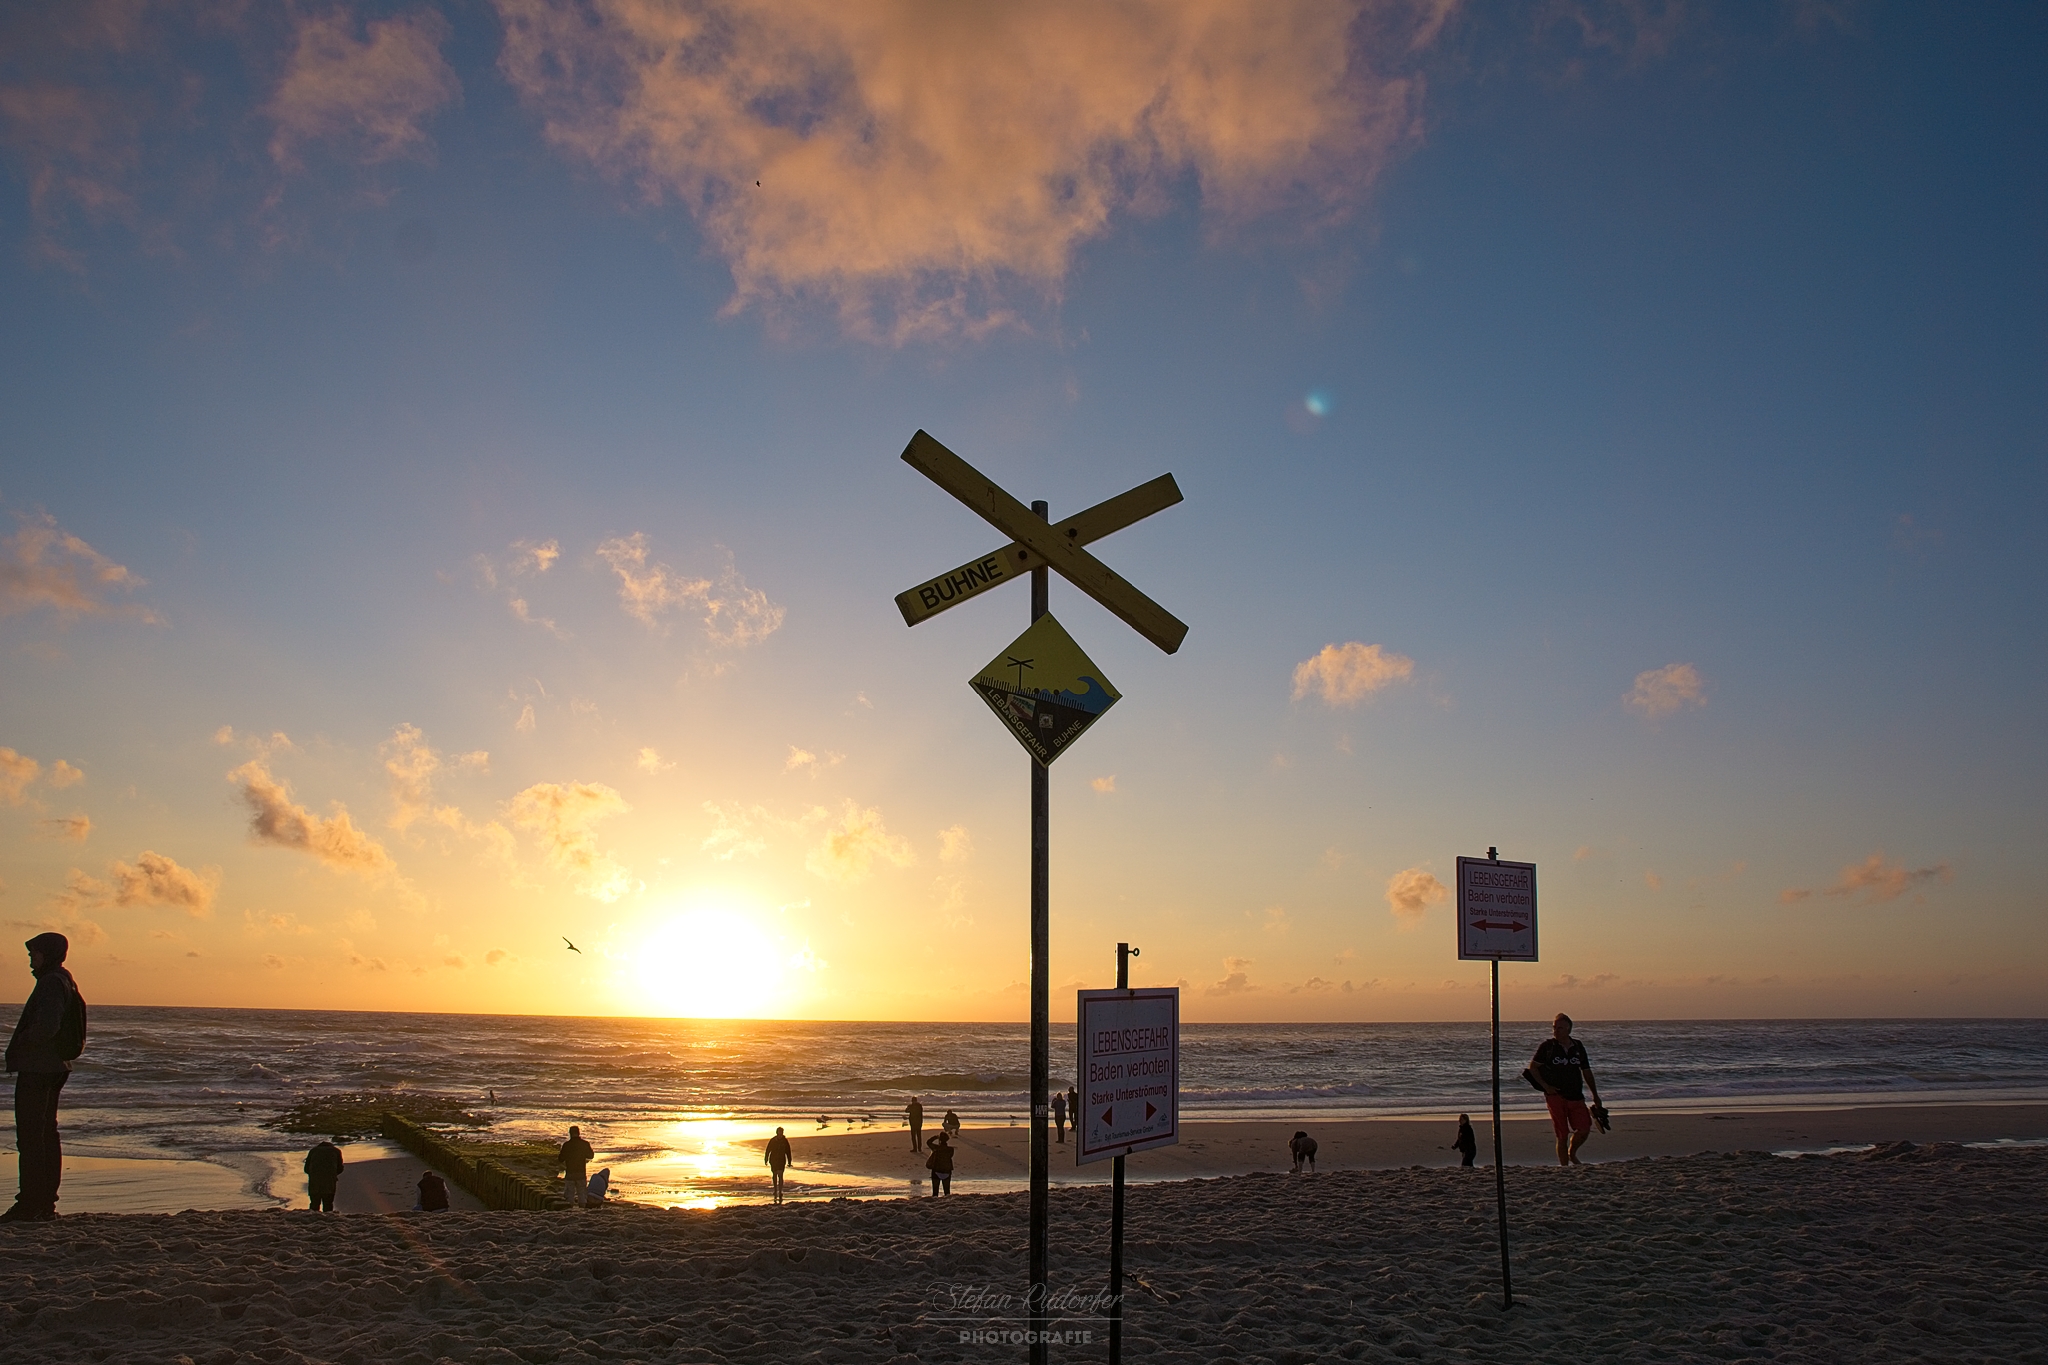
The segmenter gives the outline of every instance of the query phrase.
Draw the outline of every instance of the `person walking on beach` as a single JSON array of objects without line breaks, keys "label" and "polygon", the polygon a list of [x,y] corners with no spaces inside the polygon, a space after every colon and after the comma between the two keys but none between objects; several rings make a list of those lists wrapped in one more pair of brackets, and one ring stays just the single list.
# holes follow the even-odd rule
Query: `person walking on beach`
[{"label": "person walking on beach", "polygon": [[594,1151],[590,1144],[581,1137],[579,1125],[571,1125],[568,1131],[568,1138],[559,1151],[556,1164],[565,1171],[564,1194],[571,1208],[583,1208],[587,1189],[587,1169],[589,1161],[594,1157]]},{"label": "person walking on beach", "polygon": [[1593,1120],[1584,1099],[1589,1088],[1596,1108],[1600,1105],[1598,1090],[1584,1045],[1572,1037],[1573,1020],[1561,1012],[1554,1020],[1552,1037],[1541,1044],[1532,1058],[1529,1071],[1543,1090],[1556,1137],[1556,1149],[1560,1165],[1580,1164],[1577,1153],[1589,1135]]},{"label": "person walking on beach", "polygon": [[86,1030],[86,1009],[75,982],[63,964],[68,952],[68,941],[63,934],[47,932],[26,940],[30,969],[36,981],[5,1051],[5,1069],[15,1074],[14,1109],[20,1185],[16,1203],[0,1215],[0,1222],[53,1220],[63,1169],[57,1118],[59,1095],[70,1073],[72,1061],[82,1053]]},{"label": "person walking on beach", "polygon": [[1468,1114],[1460,1113],[1459,1124],[1456,1136],[1451,1147],[1462,1155],[1462,1167],[1473,1167],[1477,1149],[1475,1137]]},{"label": "person walking on beach", "polygon": [[1315,1169],[1315,1159],[1318,1148],[1317,1142],[1304,1131],[1297,1131],[1289,1143],[1290,1152],[1293,1158],[1293,1173],[1300,1173],[1305,1165],[1311,1174]]},{"label": "person walking on beach", "polygon": [[344,1170],[343,1157],[338,1145],[324,1139],[310,1150],[303,1164],[303,1169],[307,1176],[311,1211],[333,1212],[339,1174]]},{"label": "person walking on beach", "polygon": [[1054,1092],[1051,1102],[1052,1117],[1055,1125],[1057,1142],[1064,1146],[1065,1138],[1065,1131],[1068,1113],[1065,1097],[1062,1092]]},{"label": "person walking on beach", "polygon": [[926,1163],[931,1175],[932,1193],[935,1197],[942,1193],[950,1195],[950,1186],[954,1164],[955,1150],[951,1145],[948,1135],[942,1130],[929,1140],[930,1155]]},{"label": "person walking on beach", "polygon": [[778,1126],[773,1137],[768,1140],[764,1153],[764,1162],[771,1168],[774,1202],[779,1204],[783,1201],[784,1168],[793,1162],[791,1145],[782,1127]]},{"label": "person walking on beach", "polygon": [[910,1133],[910,1147],[913,1152],[922,1152],[924,1148],[921,1133],[923,1122],[923,1107],[917,1097],[913,1096],[906,1108],[906,1112]]},{"label": "person walking on beach", "polygon": [[450,1206],[448,1191],[445,1183],[438,1173],[429,1168],[418,1181],[419,1201],[417,1206],[420,1211],[447,1211]]}]

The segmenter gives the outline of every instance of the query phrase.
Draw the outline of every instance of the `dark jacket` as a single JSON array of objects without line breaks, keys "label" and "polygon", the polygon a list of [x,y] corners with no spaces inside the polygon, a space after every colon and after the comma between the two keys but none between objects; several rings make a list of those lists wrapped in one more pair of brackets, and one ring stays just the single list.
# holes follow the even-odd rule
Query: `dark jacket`
[{"label": "dark jacket", "polygon": [[562,1146],[558,1155],[558,1162],[570,1175],[581,1175],[594,1155],[594,1151],[590,1144],[579,1136],[568,1140]]},{"label": "dark jacket", "polygon": [[948,1175],[953,1171],[955,1150],[941,1135],[927,1141],[927,1146],[931,1153],[926,1163],[927,1169]]},{"label": "dark jacket", "polygon": [[792,1149],[789,1139],[780,1133],[768,1139],[764,1153],[764,1161],[772,1166],[779,1167],[790,1163],[792,1159]]},{"label": "dark jacket", "polygon": [[302,1166],[311,1183],[331,1187],[345,1167],[341,1151],[330,1142],[323,1141],[310,1150]]},{"label": "dark jacket", "polygon": [[446,1211],[449,1207],[449,1197],[445,1183],[439,1175],[431,1171],[424,1173],[418,1184],[420,1195],[420,1207],[422,1211]]},{"label": "dark jacket", "polygon": [[71,1071],[71,1062],[58,1056],[57,1039],[62,1028],[67,1007],[76,992],[75,982],[65,967],[53,964],[36,973],[37,983],[25,1004],[5,1053],[5,1069],[10,1072],[50,1073]]},{"label": "dark jacket", "polygon": [[1460,1124],[1452,1148],[1461,1152],[1476,1152],[1476,1138],[1471,1124]]}]

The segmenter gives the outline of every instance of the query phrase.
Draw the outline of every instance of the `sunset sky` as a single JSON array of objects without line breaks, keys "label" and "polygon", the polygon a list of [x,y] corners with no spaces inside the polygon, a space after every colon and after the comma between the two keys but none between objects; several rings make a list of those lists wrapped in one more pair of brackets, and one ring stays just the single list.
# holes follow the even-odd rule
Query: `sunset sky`
[{"label": "sunset sky", "polygon": [[566,0],[292,4],[50,0],[0,14],[0,922],[67,932],[84,995],[96,1002],[478,1011],[1017,1020],[1027,1013],[1028,759],[967,684],[1028,622],[1028,592],[1013,583],[908,630],[892,596],[1005,540],[898,458],[919,427],[1056,520],[1170,470],[1187,498],[1093,549],[1191,628],[1170,658],[1062,581],[1052,608],[1123,697],[1052,769],[1054,1017],[1137,943],[1136,984],[1180,984],[1190,1021],[1484,1018],[1485,968],[1457,961],[1443,883],[1487,846],[1540,867],[1543,961],[1502,972],[1514,1017],[2048,1014],[2048,892],[2034,867],[2048,823],[2048,81],[2048,13],[2026,6],[1337,3],[1330,1],[989,4]]}]

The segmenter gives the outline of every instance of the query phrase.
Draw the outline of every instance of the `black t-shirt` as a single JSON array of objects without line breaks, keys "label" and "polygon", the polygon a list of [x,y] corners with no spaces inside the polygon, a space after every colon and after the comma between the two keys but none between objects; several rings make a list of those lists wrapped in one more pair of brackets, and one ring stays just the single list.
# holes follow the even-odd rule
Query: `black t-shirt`
[{"label": "black t-shirt", "polygon": [[1584,1102],[1581,1069],[1589,1066],[1587,1054],[1582,1044],[1576,1039],[1562,1046],[1553,1038],[1544,1042],[1534,1055],[1533,1064],[1544,1079],[1567,1099]]}]

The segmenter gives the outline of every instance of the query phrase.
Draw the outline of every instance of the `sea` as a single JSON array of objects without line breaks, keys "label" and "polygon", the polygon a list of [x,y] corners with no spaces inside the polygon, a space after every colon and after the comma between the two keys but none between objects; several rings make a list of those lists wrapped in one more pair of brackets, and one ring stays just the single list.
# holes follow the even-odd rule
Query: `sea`
[{"label": "sea", "polygon": [[[970,1125],[1028,1121],[1029,1025],[1008,1023],[671,1020],[95,1006],[89,1045],[64,1093],[66,1158],[204,1162],[239,1176],[241,1204],[281,1203],[303,1185],[296,1166],[310,1140],[266,1126],[301,1096],[386,1091],[430,1091],[492,1115],[492,1134],[558,1141],[569,1122],[601,1136],[623,1192],[653,1202],[703,1207],[750,1197],[736,1191],[759,1174],[756,1141],[781,1123],[798,1136],[900,1126],[908,1099],[919,1097],[932,1123],[949,1108]],[[2048,1020],[1904,1020],[1586,1021],[1577,1025],[1610,1109],[1680,1111],[1788,1108],[1870,1103],[2048,1101]],[[1184,1117],[1283,1120],[1452,1115],[1491,1107],[1491,1031],[1483,1022],[1390,1024],[1185,1024],[1181,1034],[1181,1104]],[[1502,1024],[1503,1110],[1540,1113],[1541,1099],[1518,1075],[1550,1028],[1542,1021]],[[1076,1040],[1069,1024],[1051,1031],[1054,1084],[1072,1079]],[[903,1193],[849,1176],[808,1187],[814,1195]]]}]

